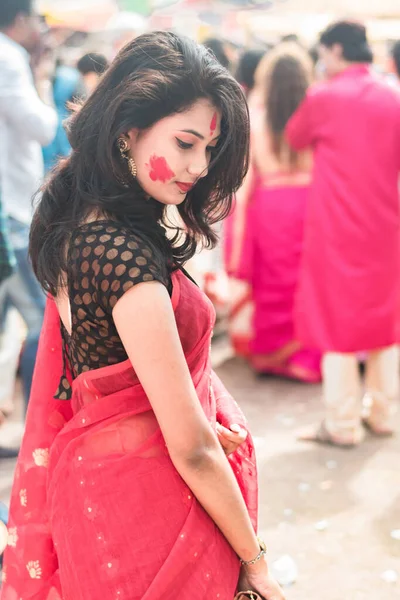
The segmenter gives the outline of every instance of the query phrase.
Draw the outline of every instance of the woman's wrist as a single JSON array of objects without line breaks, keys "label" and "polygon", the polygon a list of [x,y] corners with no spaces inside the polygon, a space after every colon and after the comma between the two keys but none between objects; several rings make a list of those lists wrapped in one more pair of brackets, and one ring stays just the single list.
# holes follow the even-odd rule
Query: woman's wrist
[{"label": "woman's wrist", "polygon": [[251,543],[246,543],[246,547],[241,548],[240,550],[236,549],[236,551],[241,562],[246,562],[251,561],[257,556],[260,551],[260,546],[257,538],[254,534],[254,538]]},{"label": "woman's wrist", "polygon": [[242,566],[242,568],[246,574],[251,575],[256,575],[262,573],[268,574],[268,565],[267,560],[265,555],[263,555],[261,559],[253,564],[246,565]]},{"label": "woman's wrist", "polygon": [[246,549],[245,557],[243,554],[239,556],[242,566],[246,567],[251,566],[255,564],[261,560],[266,554],[267,550],[265,543],[261,539],[257,537],[255,540],[256,545],[254,550]]}]

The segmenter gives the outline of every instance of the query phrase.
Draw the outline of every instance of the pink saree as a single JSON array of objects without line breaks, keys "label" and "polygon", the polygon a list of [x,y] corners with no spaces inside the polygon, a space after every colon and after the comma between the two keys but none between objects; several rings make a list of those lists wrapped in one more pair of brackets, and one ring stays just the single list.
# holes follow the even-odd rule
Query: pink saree
[{"label": "pink saree", "polygon": [[[300,180],[307,180],[307,174],[286,175],[278,173],[263,178],[256,173],[247,204],[234,211],[226,229],[226,261],[230,267],[232,298],[230,317],[230,331],[232,344],[237,354],[245,356],[256,371],[288,377],[311,383],[320,381],[320,352],[303,347],[295,336],[293,311],[301,260],[305,212],[309,186]],[[235,265],[229,260],[236,246],[235,254],[239,257]],[[235,219],[242,219],[243,223],[235,227]],[[297,185],[292,181],[296,176],[300,181]],[[241,236],[235,236],[235,232],[241,232]]]},{"label": "pink saree", "polygon": [[[48,300],[27,418],[26,428],[13,487],[2,593],[1,600],[174,600],[234,599],[240,567],[237,557],[224,537],[174,468],[153,411],[129,361],[81,374],[72,383],[73,394],[71,402],[52,399],[62,371],[62,348],[58,313],[53,300]],[[202,292],[181,273],[173,274],[173,305],[183,347],[200,402],[212,426],[218,421],[225,425],[237,422],[246,426],[243,415],[210,366],[209,348],[214,320],[214,310]],[[229,459],[245,500],[255,529],[257,525],[257,476],[253,444],[250,437]]]}]

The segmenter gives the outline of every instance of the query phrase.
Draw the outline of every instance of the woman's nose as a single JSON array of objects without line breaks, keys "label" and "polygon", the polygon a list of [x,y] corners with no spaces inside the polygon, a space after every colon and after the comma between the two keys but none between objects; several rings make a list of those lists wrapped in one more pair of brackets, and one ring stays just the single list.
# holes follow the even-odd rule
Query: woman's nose
[{"label": "woman's nose", "polygon": [[190,175],[194,177],[199,178],[205,177],[208,173],[208,165],[205,161],[201,165],[201,161],[197,161],[197,162],[189,165],[187,170]]}]

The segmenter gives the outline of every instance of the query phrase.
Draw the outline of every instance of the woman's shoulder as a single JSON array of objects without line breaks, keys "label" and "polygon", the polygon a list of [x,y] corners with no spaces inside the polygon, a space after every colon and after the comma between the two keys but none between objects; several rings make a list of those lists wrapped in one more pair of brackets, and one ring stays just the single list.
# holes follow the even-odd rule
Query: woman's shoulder
[{"label": "woman's shoulder", "polygon": [[139,233],[135,232],[126,225],[111,219],[102,219],[87,222],[77,225],[72,232],[71,237],[73,239],[78,239],[78,243],[89,240],[88,243],[98,239],[103,238],[103,241],[109,241],[118,236],[124,236],[126,239],[131,238],[144,243],[144,238]]},{"label": "woman's shoulder", "polygon": [[150,243],[144,237],[121,224],[111,221],[94,221],[82,225],[72,232],[71,238],[70,265],[72,278],[90,292],[96,291],[103,306],[107,309],[112,309],[119,297],[135,285],[142,282],[158,281],[168,288],[170,284],[169,276]]},{"label": "woman's shoulder", "polygon": [[125,225],[111,220],[100,220],[89,222],[82,224],[75,228],[71,235],[71,242],[72,260],[81,256],[85,258],[93,252],[98,258],[108,258],[111,260],[118,255],[122,256],[128,260],[132,259],[134,254],[140,253],[149,260],[152,259],[156,261],[155,253],[150,242],[144,236]]}]

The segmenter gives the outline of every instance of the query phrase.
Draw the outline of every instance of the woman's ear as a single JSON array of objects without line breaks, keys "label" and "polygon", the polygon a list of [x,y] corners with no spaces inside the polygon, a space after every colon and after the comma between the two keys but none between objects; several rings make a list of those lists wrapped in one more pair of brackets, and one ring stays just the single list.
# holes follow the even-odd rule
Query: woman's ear
[{"label": "woman's ear", "polygon": [[132,128],[125,134],[127,139],[131,150],[135,147],[139,135],[139,131],[141,131],[137,128]]}]

